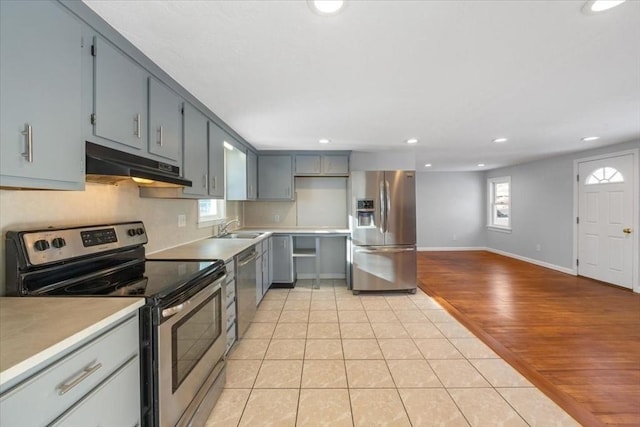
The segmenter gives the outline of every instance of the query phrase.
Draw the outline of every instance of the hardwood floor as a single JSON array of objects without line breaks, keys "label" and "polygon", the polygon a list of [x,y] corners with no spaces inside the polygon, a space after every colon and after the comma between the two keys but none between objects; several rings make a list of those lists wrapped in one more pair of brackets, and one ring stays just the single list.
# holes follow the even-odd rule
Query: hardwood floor
[{"label": "hardwood floor", "polygon": [[557,403],[584,425],[640,426],[640,294],[582,277],[576,277],[485,251],[465,252],[419,252],[418,257],[418,275],[420,287],[437,300],[458,319]]}]

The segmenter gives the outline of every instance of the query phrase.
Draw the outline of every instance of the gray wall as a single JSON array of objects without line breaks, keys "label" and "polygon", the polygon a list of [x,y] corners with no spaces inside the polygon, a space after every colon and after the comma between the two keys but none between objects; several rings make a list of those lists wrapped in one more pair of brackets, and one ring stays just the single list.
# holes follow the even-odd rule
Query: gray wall
[{"label": "gray wall", "polygon": [[[574,269],[573,243],[574,201],[573,186],[575,177],[573,167],[574,160],[609,153],[640,148],[640,140],[622,143],[484,172],[419,172],[417,182],[417,244],[420,249],[485,247],[548,264],[569,271]],[[512,188],[512,232],[508,233],[486,229],[486,178],[510,176]],[[404,152],[391,157],[389,153],[352,153],[352,170],[412,168]],[[452,240],[455,233],[457,240]]]},{"label": "gray wall", "polygon": [[422,249],[433,248],[460,248],[485,247],[485,211],[484,207],[485,179],[483,172],[419,172],[417,176],[417,207],[417,246]]},{"label": "gray wall", "polygon": [[[575,160],[592,156],[626,150],[640,147],[640,140],[600,148],[490,171],[486,172],[486,178],[505,176],[511,176],[512,194],[511,208],[512,216],[512,233],[505,233],[490,230],[486,231],[486,247],[533,259],[568,269],[574,269],[573,238],[573,224],[575,220],[573,208],[574,199],[573,188],[575,178],[573,169]],[[539,243],[540,251],[535,250]]]}]

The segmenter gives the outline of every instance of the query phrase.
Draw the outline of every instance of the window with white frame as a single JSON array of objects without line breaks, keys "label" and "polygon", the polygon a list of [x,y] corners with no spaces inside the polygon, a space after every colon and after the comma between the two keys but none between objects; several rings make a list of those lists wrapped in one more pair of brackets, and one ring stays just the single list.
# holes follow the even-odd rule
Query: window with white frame
[{"label": "window with white frame", "polygon": [[225,219],[225,200],[207,199],[200,199],[198,202],[199,209],[198,210],[198,225],[212,225],[220,222]]},{"label": "window with white frame", "polygon": [[624,178],[622,174],[616,169],[612,167],[605,167],[594,170],[586,179],[585,185],[605,184],[612,183],[617,183],[624,182]]},{"label": "window with white frame", "polygon": [[488,178],[488,227],[511,230],[511,219],[510,198],[511,194],[510,176],[504,177]]}]

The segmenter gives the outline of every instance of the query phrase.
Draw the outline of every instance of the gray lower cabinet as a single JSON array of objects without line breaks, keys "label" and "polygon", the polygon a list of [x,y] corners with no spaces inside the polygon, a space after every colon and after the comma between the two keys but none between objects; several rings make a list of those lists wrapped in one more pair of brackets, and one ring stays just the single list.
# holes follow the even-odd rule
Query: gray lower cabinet
[{"label": "gray lower cabinet", "polygon": [[97,425],[138,426],[140,422],[139,324],[137,314],[116,325],[111,325],[97,332],[91,340],[62,357],[59,357],[23,381],[0,395],[0,424],[4,427],[50,425],[75,425],[80,426]]},{"label": "gray lower cabinet", "polygon": [[225,152],[223,131],[212,122],[208,122],[209,129],[208,134],[208,156],[209,160],[208,165],[209,180],[208,195],[212,198],[217,199],[221,199],[225,197]]},{"label": "gray lower cabinet", "polygon": [[208,183],[208,171],[209,167],[207,146],[208,134],[208,119],[194,107],[189,104],[185,104],[184,109],[184,135],[183,166],[182,175],[187,179],[192,181],[192,186],[182,189],[185,194],[197,196],[207,196],[209,192]]},{"label": "gray lower cabinet", "polygon": [[226,310],[226,333],[227,341],[225,354],[227,354],[237,339],[237,309],[235,264],[235,260],[232,259],[225,264],[227,275],[225,283],[226,304],[225,302]]},{"label": "gray lower cabinet", "polygon": [[292,236],[288,235],[275,235],[270,238],[272,243],[271,248],[272,283],[279,284],[289,284],[294,283],[295,279],[294,274],[292,244]]},{"label": "gray lower cabinet", "polygon": [[270,237],[262,241],[263,248],[262,259],[262,295],[266,294],[271,284],[272,279],[271,264],[271,237]]},{"label": "gray lower cabinet", "polygon": [[149,113],[148,146],[149,152],[167,159],[180,163],[182,159],[182,115],[183,101],[180,97],[161,82],[152,77],[149,77]]},{"label": "gray lower cabinet", "polygon": [[263,260],[262,241],[255,246],[257,254],[255,266],[256,266],[256,275],[255,279],[256,297],[256,307],[260,303],[263,297],[262,279],[263,271]]},{"label": "gray lower cabinet", "polygon": [[147,85],[148,73],[113,45],[99,36],[95,36],[91,52],[93,57],[94,69],[93,87],[94,107],[91,121],[94,135],[107,141],[102,143],[116,149],[123,149],[122,145],[142,152],[130,151],[141,156],[147,151],[148,117],[148,90]]},{"label": "gray lower cabinet", "polygon": [[259,190],[258,198],[262,200],[293,200],[293,161],[291,155],[260,155],[258,159],[258,181],[260,185]]},{"label": "gray lower cabinet", "polygon": [[271,283],[270,279],[271,273],[271,238],[269,237],[256,244],[256,251],[258,252],[258,256],[256,260],[256,306],[260,303],[263,297],[266,293]]},{"label": "gray lower cabinet", "polygon": [[0,123],[0,186],[51,189],[84,189],[84,144],[81,134],[81,98],[82,24],[57,3],[38,1],[3,1],[0,5],[0,109],[2,116]]},{"label": "gray lower cabinet", "polygon": [[50,426],[80,426],[99,425],[122,426],[136,426],[139,422],[135,415],[140,411],[140,399],[132,398],[130,391],[139,388],[139,366],[140,362],[138,357],[134,357],[104,382]]}]

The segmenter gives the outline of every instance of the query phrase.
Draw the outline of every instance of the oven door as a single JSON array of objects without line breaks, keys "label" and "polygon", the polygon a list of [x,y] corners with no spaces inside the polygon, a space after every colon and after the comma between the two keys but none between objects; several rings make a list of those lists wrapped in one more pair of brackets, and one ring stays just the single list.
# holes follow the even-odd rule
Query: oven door
[{"label": "oven door", "polygon": [[160,426],[175,426],[203,386],[212,377],[217,376],[224,366],[223,358],[226,344],[225,328],[226,318],[223,301],[222,285],[226,275],[206,287],[189,299],[173,306],[161,309],[158,330],[158,413]]}]

